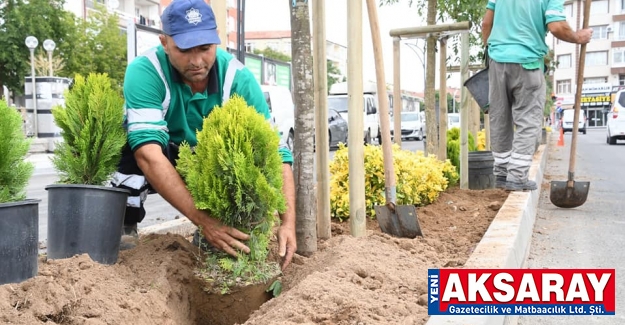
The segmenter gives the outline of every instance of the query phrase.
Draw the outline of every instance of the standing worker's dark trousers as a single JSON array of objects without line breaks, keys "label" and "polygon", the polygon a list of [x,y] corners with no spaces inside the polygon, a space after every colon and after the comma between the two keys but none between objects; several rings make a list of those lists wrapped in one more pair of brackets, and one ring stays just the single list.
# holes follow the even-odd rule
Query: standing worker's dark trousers
[{"label": "standing worker's dark trousers", "polygon": [[546,88],[544,76],[542,69],[526,70],[521,64],[509,63],[498,63],[491,59],[489,66],[489,77],[490,81],[489,94],[490,105],[489,109],[491,140],[491,148],[494,158],[494,174],[499,181],[505,179],[506,189],[513,190],[533,190],[537,185],[532,181],[528,181],[528,174],[535,148],[536,142],[540,138],[543,112],[546,96]]},{"label": "standing worker's dark trousers", "polygon": [[[118,170],[113,176],[112,185],[116,187],[129,190],[130,192],[127,203],[124,225],[126,227],[130,226],[134,227],[143,220],[146,214],[144,204],[148,194],[152,194],[156,193],[151,187],[140,168],[138,166],[133,152],[127,144],[123,150]],[[178,157],[178,146],[171,142],[163,152],[175,168]]]}]

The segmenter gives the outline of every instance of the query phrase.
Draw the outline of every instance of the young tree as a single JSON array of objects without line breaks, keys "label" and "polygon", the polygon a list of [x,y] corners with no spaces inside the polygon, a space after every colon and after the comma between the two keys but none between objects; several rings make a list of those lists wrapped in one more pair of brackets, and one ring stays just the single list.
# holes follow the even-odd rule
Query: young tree
[{"label": "young tree", "polygon": [[[327,80],[328,90],[335,83],[341,81],[345,81],[345,78],[341,79],[342,74],[340,70],[331,60],[327,60]],[[291,56],[267,47],[267,48],[261,50],[257,49],[254,49],[254,54],[262,55],[266,58],[272,59],[285,62],[292,62]]]},{"label": "young tree", "polygon": [[[442,0],[407,0],[410,6],[415,6],[418,10],[419,15],[423,17],[423,9],[429,9],[429,2],[436,2],[437,10],[435,14],[436,21],[447,21],[452,20],[458,22],[465,21],[469,21],[471,25],[470,44],[475,47],[480,49],[476,55],[471,57],[471,63],[479,60],[483,55],[483,45],[481,39],[481,23],[488,0],[458,0],[454,1]],[[453,52],[458,57],[460,50],[460,42],[459,37],[454,37],[451,41]],[[380,0],[380,5],[385,5],[397,3],[403,0]]]},{"label": "young tree", "polygon": [[77,74],[86,75],[90,73],[106,73],[109,77],[116,88],[121,87],[124,77],[127,64],[127,50],[126,35],[122,33],[119,27],[119,19],[116,15],[108,13],[104,6],[97,6],[97,10],[91,12],[86,20],[80,21],[77,29],[75,46],[71,56],[66,57],[66,70],[70,78]]},{"label": "young tree", "polygon": [[261,50],[258,49],[254,49],[253,53],[255,54],[264,56],[266,58],[272,59],[284,62],[291,62],[291,57],[290,53],[288,54],[282,53],[284,52],[277,51],[269,47],[267,47]]},{"label": "young tree", "polygon": [[75,26],[75,16],[63,9],[64,0],[2,0],[0,7],[0,54],[0,97],[2,93],[2,85],[6,86],[11,91],[19,94],[23,93],[25,76],[30,75],[30,53],[24,42],[27,36],[35,36],[38,40],[40,49],[45,39],[52,39],[57,45],[58,52],[64,58],[70,57],[75,43],[73,38]]},{"label": "young tree", "polygon": [[292,44],[292,58],[295,106],[294,172],[296,187],[296,206],[297,224],[296,228],[298,253],[302,255],[309,255],[317,251],[316,216],[316,195],[313,171],[314,153],[314,111],[312,57],[309,6],[306,0],[287,0],[290,7]]},{"label": "young tree", "polygon": [[328,91],[329,91],[332,85],[338,82],[345,81],[345,80],[340,79],[342,74],[339,68],[332,61],[328,60],[327,61],[327,87]]}]

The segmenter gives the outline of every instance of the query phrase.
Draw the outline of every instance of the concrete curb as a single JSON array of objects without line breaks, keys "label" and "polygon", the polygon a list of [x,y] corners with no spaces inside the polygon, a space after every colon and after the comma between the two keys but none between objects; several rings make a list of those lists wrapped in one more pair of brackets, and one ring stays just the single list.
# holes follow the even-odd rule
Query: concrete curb
[{"label": "concrete curb", "polygon": [[[529,192],[511,192],[474,251],[465,264],[464,268],[489,268],[493,269],[516,268],[525,268],[530,247],[534,224],[537,212],[543,178],[547,160],[547,151],[550,141],[549,136],[546,144],[540,146],[535,154],[529,173],[529,178],[537,183],[539,189]],[[431,316],[425,325],[490,325],[517,324],[519,316]]]},{"label": "concrete curb", "polygon": [[197,228],[189,219],[183,217],[183,218],[168,221],[154,225],[143,228],[138,229],[138,233],[141,235],[156,234],[166,234],[168,233],[181,235],[186,237],[192,235]]}]

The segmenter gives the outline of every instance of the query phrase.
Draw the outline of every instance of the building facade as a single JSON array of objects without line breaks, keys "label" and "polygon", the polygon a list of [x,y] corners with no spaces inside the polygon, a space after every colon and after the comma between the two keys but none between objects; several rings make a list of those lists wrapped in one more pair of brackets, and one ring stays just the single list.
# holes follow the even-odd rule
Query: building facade
[{"label": "building facade", "polygon": [[65,9],[73,13],[78,17],[85,19],[93,12],[98,4],[106,7],[111,12],[115,12],[120,18],[120,29],[125,30],[128,19],[133,19],[135,23],[151,27],[160,29],[160,15],[165,5],[172,1],[164,0],[67,0],[64,5]]},{"label": "building facade", "polygon": [[[606,116],[611,104],[611,98],[618,89],[625,86],[625,0],[593,0],[591,5],[589,25],[593,30],[593,39],[587,46],[583,79],[583,87],[581,105],[586,114],[588,127],[600,127],[605,126]],[[580,47],[577,45],[558,40],[554,37],[551,44],[558,66],[554,73],[554,91],[557,97],[556,105],[563,109],[572,108],[574,104]],[[574,31],[582,28],[584,0],[570,0],[565,2],[565,10],[568,22]]]}]

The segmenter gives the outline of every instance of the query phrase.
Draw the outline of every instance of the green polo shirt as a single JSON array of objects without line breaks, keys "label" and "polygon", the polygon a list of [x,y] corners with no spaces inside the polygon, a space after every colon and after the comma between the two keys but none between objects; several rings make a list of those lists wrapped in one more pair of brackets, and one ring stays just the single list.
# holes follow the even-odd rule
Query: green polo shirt
[{"label": "green polo shirt", "polygon": [[516,63],[521,64],[528,69],[535,69],[543,67],[544,55],[549,51],[545,40],[548,30],[547,25],[552,22],[565,21],[566,17],[563,6],[564,0],[488,0],[487,9],[495,12],[492,30],[488,40],[489,57],[498,63]]},{"label": "green polo shirt", "polygon": [[[206,89],[202,92],[193,93],[188,85],[184,83],[179,73],[172,67],[162,46],[159,45],[134,59],[127,67],[124,83],[125,111],[128,144],[133,151],[148,143],[159,143],[164,149],[170,141],[178,145],[184,141],[195,147],[197,143],[196,132],[202,129],[204,117],[208,116],[216,106],[220,106],[234,94],[240,95],[263,116],[270,121],[270,114],[263,92],[251,72],[238,60],[221,48],[217,48],[215,64],[209,72],[209,81]],[[282,142],[279,149],[284,163],[293,163],[293,158],[289,149]]]}]

